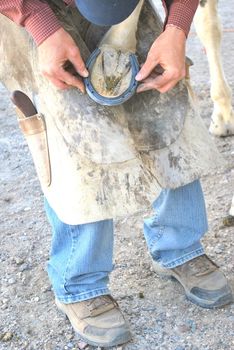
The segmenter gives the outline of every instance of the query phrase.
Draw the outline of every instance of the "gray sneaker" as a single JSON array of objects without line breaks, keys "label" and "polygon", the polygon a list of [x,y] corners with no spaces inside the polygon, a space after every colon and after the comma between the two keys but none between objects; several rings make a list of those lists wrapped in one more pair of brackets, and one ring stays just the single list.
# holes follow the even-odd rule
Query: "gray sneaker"
[{"label": "gray sneaker", "polygon": [[121,312],[117,303],[110,295],[106,295],[83,301],[69,304],[62,303],[56,299],[55,301],[57,306],[68,318],[74,329],[82,339],[90,345],[106,347],[122,344],[131,340],[131,334],[128,326]]},{"label": "gray sneaker", "polygon": [[156,273],[173,277],[177,279],[181,284],[184,287],[185,293],[189,300],[198,305],[205,308],[215,308],[223,306],[232,302],[233,300],[232,290],[228,284],[227,280],[223,273],[213,261],[205,255],[202,255],[191,260],[181,265],[171,269],[164,268],[154,261],[153,262],[153,267]]}]

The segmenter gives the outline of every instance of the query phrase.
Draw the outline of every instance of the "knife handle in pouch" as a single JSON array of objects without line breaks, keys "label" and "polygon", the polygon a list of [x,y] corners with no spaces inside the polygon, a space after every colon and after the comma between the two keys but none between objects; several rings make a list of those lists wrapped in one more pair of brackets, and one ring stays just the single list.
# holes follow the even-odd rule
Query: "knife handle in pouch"
[{"label": "knife handle in pouch", "polygon": [[42,187],[49,186],[51,183],[51,172],[49,152],[48,146],[47,133],[45,121],[42,115],[37,113],[37,111],[29,97],[21,91],[14,91],[11,97],[12,101],[16,107],[16,111],[18,115],[18,119],[19,125],[25,137],[29,147],[39,179],[41,183]]},{"label": "knife handle in pouch", "polygon": [[24,93],[18,90],[17,90],[12,93],[11,99],[14,104],[21,112],[24,116],[25,117],[29,117],[34,115],[37,114],[37,111],[29,97]]}]

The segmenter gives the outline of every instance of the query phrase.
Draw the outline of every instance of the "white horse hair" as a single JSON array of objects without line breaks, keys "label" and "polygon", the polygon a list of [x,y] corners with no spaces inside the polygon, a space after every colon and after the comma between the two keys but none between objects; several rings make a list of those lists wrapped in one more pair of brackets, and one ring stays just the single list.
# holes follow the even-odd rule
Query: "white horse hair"
[{"label": "white horse hair", "polygon": [[[213,135],[220,136],[234,135],[234,112],[232,106],[232,96],[231,89],[227,82],[222,65],[221,52],[221,46],[222,28],[221,21],[218,14],[218,0],[200,0],[200,4],[196,13],[194,20],[195,27],[199,38],[204,46],[206,50],[209,66],[211,82],[211,87],[210,91],[214,106],[211,122],[209,130]],[[234,195],[233,198],[231,208],[229,213],[234,217]]]}]

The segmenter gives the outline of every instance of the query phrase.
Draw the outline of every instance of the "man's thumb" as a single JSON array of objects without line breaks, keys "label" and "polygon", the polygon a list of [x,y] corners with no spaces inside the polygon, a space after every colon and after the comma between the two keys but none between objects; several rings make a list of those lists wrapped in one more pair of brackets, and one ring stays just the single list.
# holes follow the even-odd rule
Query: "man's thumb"
[{"label": "man's thumb", "polygon": [[80,52],[78,48],[76,47],[74,47],[69,56],[68,57],[68,58],[75,68],[78,73],[83,77],[85,78],[88,77],[89,73],[86,68],[85,64],[80,54]]},{"label": "man's thumb", "polygon": [[143,65],[138,73],[135,78],[138,82],[139,81],[146,79],[154,69],[156,67],[157,63],[156,61],[151,59],[148,56],[146,60],[146,61]]}]

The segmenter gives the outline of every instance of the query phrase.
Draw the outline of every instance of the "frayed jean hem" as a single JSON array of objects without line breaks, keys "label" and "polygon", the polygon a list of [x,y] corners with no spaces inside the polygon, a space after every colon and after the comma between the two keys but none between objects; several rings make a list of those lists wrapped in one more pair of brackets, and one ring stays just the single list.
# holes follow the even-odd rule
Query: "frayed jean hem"
[{"label": "frayed jean hem", "polygon": [[109,289],[107,288],[102,288],[100,289],[90,290],[90,291],[77,294],[73,295],[63,296],[65,295],[56,295],[56,298],[61,302],[65,304],[73,303],[91,299],[100,296],[105,295],[109,295],[111,294]]},{"label": "frayed jean hem", "polygon": [[204,254],[205,254],[204,248],[202,247],[191,252],[184,255],[183,255],[177,259],[176,259],[173,261],[166,263],[162,264],[163,267],[170,269],[170,268],[174,268],[183,264],[186,262],[191,260],[195,258]]}]

